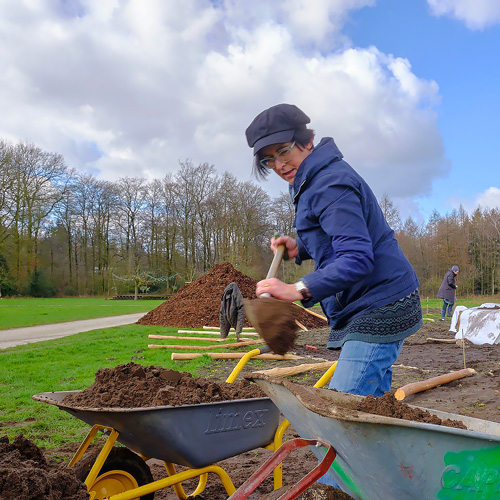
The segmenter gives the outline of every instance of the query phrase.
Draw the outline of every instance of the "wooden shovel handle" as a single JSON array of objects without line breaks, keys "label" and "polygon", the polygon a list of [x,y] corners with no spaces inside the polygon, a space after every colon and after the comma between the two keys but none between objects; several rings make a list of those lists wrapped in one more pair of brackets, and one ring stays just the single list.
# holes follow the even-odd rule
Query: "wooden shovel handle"
[{"label": "wooden shovel handle", "polygon": [[275,253],[269,270],[267,274],[266,279],[272,278],[277,276],[281,262],[282,261],[285,249],[285,245],[281,244],[280,246],[279,244]]},{"label": "wooden shovel handle", "polygon": [[[266,279],[272,278],[277,276],[279,269],[284,253],[285,249],[285,245],[278,245],[277,249],[274,255],[271,265],[267,274]],[[268,298],[272,295],[268,293],[262,293],[258,298],[264,297]]]}]

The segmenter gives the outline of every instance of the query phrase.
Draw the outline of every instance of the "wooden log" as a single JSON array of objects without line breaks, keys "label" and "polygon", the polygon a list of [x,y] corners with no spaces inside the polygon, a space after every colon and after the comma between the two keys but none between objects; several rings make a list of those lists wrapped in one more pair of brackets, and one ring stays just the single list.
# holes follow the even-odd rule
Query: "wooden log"
[{"label": "wooden log", "polygon": [[426,341],[432,342],[445,343],[456,343],[456,339],[449,339],[435,338],[429,337],[425,339],[427,340]]},{"label": "wooden log", "polygon": [[[148,335],[148,338],[155,339],[160,339],[195,340],[199,340],[205,342],[227,342],[228,339],[203,337],[192,337],[179,335],[175,336],[163,335],[154,335],[150,334],[152,335]],[[240,338],[241,341],[248,341],[253,340],[248,338]]]},{"label": "wooden log", "polygon": [[274,377],[284,377],[301,373],[308,371],[313,371],[326,370],[332,366],[335,361],[324,361],[326,362],[317,363],[303,364],[292,367],[275,368],[266,370],[260,370],[253,373],[263,374],[268,375]]},{"label": "wooden log", "polygon": [[215,346],[211,345],[206,346],[194,345],[169,345],[163,344],[164,345],[159,345],[151,344],[147,346],[150,348],[156,348],[179,349],[183,349],[208,350],[216,348],[237,348],[252,345],[260,344],[264,344],[264,340],[249,340],[251,341],[223,344]]},{"label": "wooden log", "polygon": [[[203,329],[208,330],[215,330],[219,331],[220,330],[220,326],[203,326]],[[254,331],[256,330],[252,327],[243,327],[243,331]],[[235,332],[231,332],[229,333],[233,333]]]},{"label": "wooden log", "polygon": [[[172,353],[171,358],[173,360],[191,360],[205,355],[211,357],[215,359],[240,359],[247,353]],[[291,360],[304,359],[303,357],[291,354],[279,355],[269,353],[265,353],[253,357],[250,359],[260,359],[283,360]]]},{"label": "wooden log", "polygon": [[470,376],[477,372],[473,369],[468,368],[452,372],[439,376],[430,378],[426,380],[408,384],[396,390],[395,394],[395,398],[400,401],[410,395],[456,380]]},{"label": "wooden log", "polygon": [[[202,335],[220,335],[220,332],[216,331],[207,331],[187,330],[178,330],[178,333],[194,333]],[[254,336],[258,336],[258,333],[254,331],[246,331],[245,330],[244,335]],[[230,331],[229,336],[235,335],[235,333]]]},{"label": "wooden log", "polygon": [[293,304],[302,309],[308,313],[324,320],[325,321],[327,321],[327,318],[324,316],[320,314],[314,312],[309,309],[302,306],[293,302]]},{"label": "wooden log", "polygon": [[304,331],[308,331],[308,329],[301,323],[297,320],[295,320],[295,322],[299,327],[300,329]]}]

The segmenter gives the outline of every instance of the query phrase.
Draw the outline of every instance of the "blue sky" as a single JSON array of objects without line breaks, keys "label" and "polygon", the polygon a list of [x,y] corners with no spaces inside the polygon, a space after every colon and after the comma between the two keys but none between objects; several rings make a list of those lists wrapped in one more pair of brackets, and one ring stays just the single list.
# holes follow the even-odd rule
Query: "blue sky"
[{"label": "blue sky", "polygon": [[[498,172],[500,113],[498,90],[500,86],[500,3],[496,0],[223,0],[71,0],[1,0],[0,5],[0,52],[3,68],[0,78],[0,140],[31,142],[45,150],[62,154],[68,166],[80,173],[90,173],[105,181],[125,177],[160,178],[178,171],[180,161],[213,164],[218,173],[229,172],[239,180],[259,182],[251,176],[251,154],[243,132],[257,113],[281,101],[296,104],[309,115],[317,137],[333,136],[347,161],[365,177],[379,198],[386,193],[397,205],[403,218],[410,216],[423,223],[434,209],[445,215],[462,204],[469,213],[477,207],[500,207],[500,176]],[[272,197],[287,190],[287,185],[273,176],[261,185]]]},{"label": "blue sky", "polygon": [[[378,0],[374,8],[368,7],[353,13],[352,18],[346,25],[345,31],[357,46],[375,45],[384,52],[409,59],[413,72],[421,78],[432,79],[438,83],[441,100],[436,108],[438,125],[442,136],[446,155],[450,161],[450,169],[447,176],[433,180],[433,193],[431,197],[417,197],[419,204],[427,215],[434,208],[444,214],[462,203],[470,212],[477,204],[477,196],[492,187],[500,188],[500,174],[498,170],[500,147],[500,65],[499,61],[500,41],[500,24],[470,30],[462,21],[446,16],[432,16],[428,3],[417,1]],[[500,199],[496,198],[496,207],[500,207]]]}]

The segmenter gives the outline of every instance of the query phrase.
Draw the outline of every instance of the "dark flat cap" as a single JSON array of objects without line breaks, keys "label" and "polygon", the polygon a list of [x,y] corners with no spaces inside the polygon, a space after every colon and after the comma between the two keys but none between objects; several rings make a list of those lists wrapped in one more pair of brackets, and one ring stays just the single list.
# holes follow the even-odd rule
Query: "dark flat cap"
[{"label": "dark flat cap", "polygon": [[248,145],[254,148],[254,156],[260,150],[268,145],[284,143],[291,141],[296,130],[304,129],[306,124],[310,123],[310,118],[295,105],[285,104],[278,104],[258,114],[246,130],[246,134]]}]

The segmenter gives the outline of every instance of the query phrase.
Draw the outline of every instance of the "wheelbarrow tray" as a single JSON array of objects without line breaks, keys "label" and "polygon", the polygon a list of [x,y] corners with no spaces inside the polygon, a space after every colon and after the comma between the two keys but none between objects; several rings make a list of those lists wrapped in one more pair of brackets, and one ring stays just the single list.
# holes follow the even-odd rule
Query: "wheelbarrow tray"
[{"label": "wheelbarrow tray", "polygon": [[279,423],[279,410],[268,397],[178,406],[159,406],[144,408],[90,408],[73,406],[61,402],[65,397],[82,391],[60,391],[35,394],[32,399],[54,405],[92,426],[96,424],[107,426],[119,432],[118,441],[137,453],[149,458],[154,458],[192,468],[201,468],[225,459],[271,443]]},{"label": "wheelbarrow tray", "polygon": [[[500,498],[500,424],[479,419],[423,408],[443,420],[450,419],[463,422],[467,430],[376,415],[356,411],[355,406],[363,397],[295,384],[289,381],[252,373],[252,378],[275,403],[300,436],[305,439],[318,439],[333,446],[338,455],[327,473],[353,498],[361,500],[399,500],[412,499],[469,500],[491,500]],[[325,449],[310,447],[319,459],[323,458]]]}]

